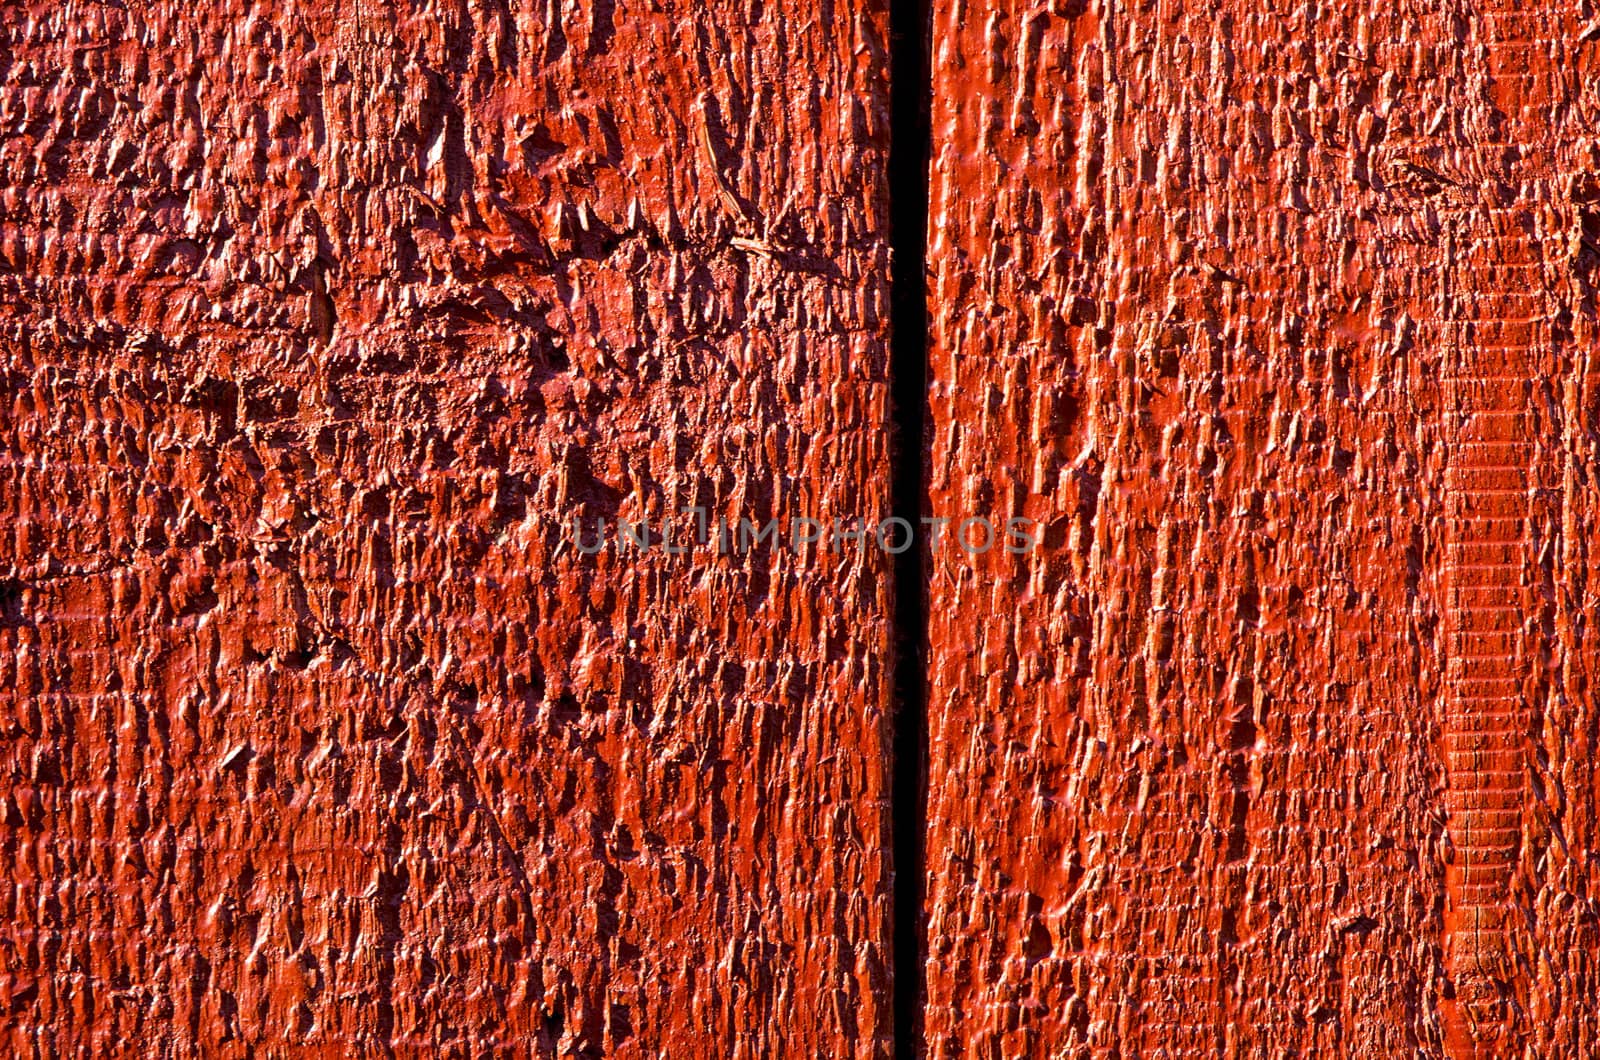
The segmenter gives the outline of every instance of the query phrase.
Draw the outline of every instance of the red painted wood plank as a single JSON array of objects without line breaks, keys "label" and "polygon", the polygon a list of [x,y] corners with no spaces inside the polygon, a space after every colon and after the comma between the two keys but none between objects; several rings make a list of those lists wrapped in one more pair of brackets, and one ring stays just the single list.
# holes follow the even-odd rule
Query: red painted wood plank
[{"label": "red painted wood plank", "polygon": [[6,3],[0,23],[0,579],[0,775],[0,1041],[14,1055],[881,1056],[888,1050],[887,565],[876,551],[635,552],[579,549],[570,522],[670,521],[683,546],[698,507],[729,521],[881,515],[888,491],[885,10],[872,3],[253,3],[200,0],[186,4]]},{"label": "red painted wood plank", "polygon": [[1585,1056],[1600,1029],[1596,995],[1594,703],[1586,600],[1593,598],[1594,299],[1596,158],[1579,85],[1597,46],[1565,11],[1502,4],[1454,11],[1375,5],[1016,3],[978,0],[935,7],[931,277],[932,507],[1038,519],[1049,533],[1035,554],[935,555],[931,589],[927,1052],[931,1056]]}]

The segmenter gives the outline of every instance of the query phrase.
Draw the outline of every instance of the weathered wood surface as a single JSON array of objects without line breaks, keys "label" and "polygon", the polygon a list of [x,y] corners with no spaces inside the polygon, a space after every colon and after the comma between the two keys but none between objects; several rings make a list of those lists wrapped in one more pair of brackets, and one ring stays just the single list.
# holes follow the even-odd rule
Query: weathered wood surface
[{"label": "weathered wood surface", "polygon": [[1597,385],[1594,277],[1599,262],[1594,31],[1576,5],[952,2],[934,14],[930,506],[1028,515],[1049,526],[1045,547],[1030,555],[939,553],[930,580],[927,1042],[929,1056],[1589,1056],[1598,1040],[1594,666]]},{"label": "weathered wood surface", "polygon": [[[890,558],[869,543],[628,549],[616,521],[671,521],[681,544],[697,520],[880,519],[890,500],[885,10],[877,3],[1,3],[0,44],[0,1039],[13,1055],[882,1056],[890,1052]],[[924,1047],[928,1056],[1588,1056],[1599,1037],[1594,623],[1600,166],[1594,12],[1575,6],[948,1],[933,5],[928,515],[1038,522],[1042,548],[967,552],[949,531],[929,556]]]},{"label": "weathered wood surface", "polygon": [[874,550],[582,554],[571,542],[570,519],[660,519],[692,504],[732,520],[880,514],[887,495],[886,16],[862,2],[261,2],[6,2],[0,6],[0,771],[0,1051],[17,1056],[884,1056],[888,1048],[888,567]]}]

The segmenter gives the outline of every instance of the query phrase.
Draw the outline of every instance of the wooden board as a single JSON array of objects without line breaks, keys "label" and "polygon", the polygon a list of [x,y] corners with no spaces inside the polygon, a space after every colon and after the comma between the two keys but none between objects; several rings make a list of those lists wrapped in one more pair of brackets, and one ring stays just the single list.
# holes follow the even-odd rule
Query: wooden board
[{"label": "wooden board", "polygon": [[1581,1056],[1597,1038],[1591,524],[1595,517],[1594,106],[1582,84],[1596,45],[1568,9],[1531,6],[954,2],[935,6],[933,38],[930,504],[937,511],[1032,517],[1048,527],[1044,547],[1027,555],[939,553],[930,580],[927,1052],[929,1056]]},{"label": "wooden board", "polygon": [[885,11],[869,3],[242,3],[67,3],[5,3],[0,21],[0,579],[1,772],[0,1051],[20,1056],[884,1056],[888,1050],[888,564],[874,550],[692,547],[684,554],[579,548],[570,524],[670,519],[680,548],[696,529],[690,505],[729,521],[878,515],[888,496]]}]

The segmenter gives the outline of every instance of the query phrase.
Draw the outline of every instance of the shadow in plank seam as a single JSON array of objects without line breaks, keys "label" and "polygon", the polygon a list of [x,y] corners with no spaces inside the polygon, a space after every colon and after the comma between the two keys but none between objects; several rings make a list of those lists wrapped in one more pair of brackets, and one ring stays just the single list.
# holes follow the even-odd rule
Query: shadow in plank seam
[{"label": "shadow in plank seam", "polygon": [[[930,77],[928,59],[931,7],[925,0],[891,0],[891,138],[889,168],[892,269],[891,380],[896,449],[893,494],[894,514],[916,528],[926,508],[927,295],[925,275],[930,151]],[[896,1058],[906,1060],[921,1056],[924,934],[922,902],[925,867],[926,787],[926,715],[927,561],[925,544],[895,557],[896,717],[892,749],[892,855],[894,867],[893,1010]]]}]

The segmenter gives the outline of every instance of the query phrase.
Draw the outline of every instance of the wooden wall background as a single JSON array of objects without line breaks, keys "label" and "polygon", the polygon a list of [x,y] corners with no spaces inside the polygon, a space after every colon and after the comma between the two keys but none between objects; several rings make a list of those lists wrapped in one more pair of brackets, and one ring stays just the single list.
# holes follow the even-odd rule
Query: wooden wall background
[{"label": "wooden wall background", "polygon": [[[940,0],[929,9],[877,0],[0,0],[0,1049],[13,1056],[1154,1057],[1589,1057],[1600,1046],[1595,748],[1596,270],[1600,265],[1599,13],[1590,4]],[[872,546],[583,550],[571,525],[688,524],[686,508],[719,520],[1029,517],[1043,532],[1033,552],[927,547],[920,607],[896,606],[896,558]],[[891,83],[928,27],[926,239],[889,221],[922,131],[891,119]],[[926,340],[891,342],[891,278],[926,254]],[[896,439],[921,424],[922,511],[896,509]],[[916,710],[897,708],[896,661],[921,651]]]}]

